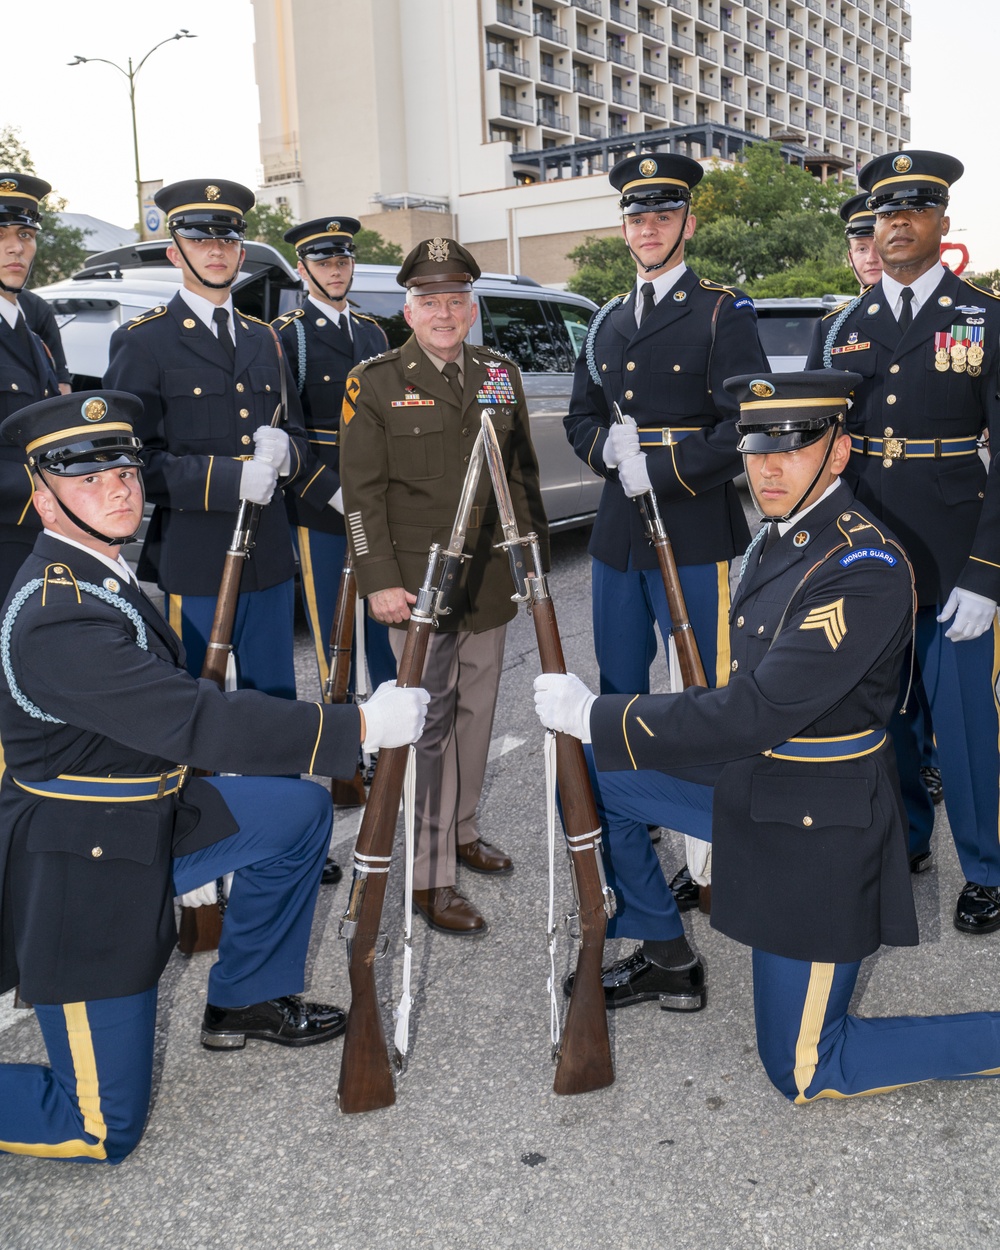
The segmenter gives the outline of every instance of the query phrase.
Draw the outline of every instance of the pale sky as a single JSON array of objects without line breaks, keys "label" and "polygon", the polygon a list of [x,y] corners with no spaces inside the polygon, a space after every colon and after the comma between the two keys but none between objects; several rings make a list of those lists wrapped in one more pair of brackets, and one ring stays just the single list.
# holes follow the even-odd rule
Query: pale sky
[{"label": "pale sky", "polygon": [[[69,209],[130,226],[136,218],[131,128],[126,78],[105,64],[67,66],[76,54],[126,63],[130,54],[136,62],[158,41],[186,26],[198,38],[168,43],[152,56],[137,79],[136,96],[142,177],[167,181],[191,177],[231,178],[256,187],[259,162],[257,101],[253,61],[253,20],[250,0],[175,0],[171,6],[142,5],[133,0],[48,0],[36,10],[21,10],[22,54],[10,46],[0,81],[0,123],[17,125],[41,175],[69,200]],[[952,7],[937,0],[911,0],[914,40],[909,44],[914,89],[907,98],[912,122],[910,147],[948,151],[966,163],[966,174],[952,191],[950,238],[969,247],[971,267],[981,270],[1000,268],[1000,232],[996,228],[1000,164],[993,145],[995,38],[999,24],[997,0],[966,0]],[[331,56],[330,90],[335,97],[337,56]],[[360,119],[365,116],[364,101],[355,101]]]}]

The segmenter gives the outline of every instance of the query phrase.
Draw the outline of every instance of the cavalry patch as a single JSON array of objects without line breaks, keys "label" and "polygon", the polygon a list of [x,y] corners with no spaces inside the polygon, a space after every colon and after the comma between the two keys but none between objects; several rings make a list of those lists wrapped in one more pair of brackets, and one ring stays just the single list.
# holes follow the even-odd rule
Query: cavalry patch
[{"label": "cavalry patch", "polygon": [[800,630],[822,630],[832,650],[836,651],[847,632],[843,611],[843,597],[825,606],[812,609],[807,615],[800,626]]},{"label": "cavalry patch", "polygon": [[890,566],[894,566],[898,563],[898,559],[887,551],[877,548],[859,548],[844,555],[839,561],[842,567],[846,568],[862,560],[875,560],[880,561]]},{"label": "cavalry patch", "polygon": [[349,424],[355,412],[357,399],[360,393],[361,387],[360,379],[352,376],[348,378],[343,399],[341,415],[345,425]]}]

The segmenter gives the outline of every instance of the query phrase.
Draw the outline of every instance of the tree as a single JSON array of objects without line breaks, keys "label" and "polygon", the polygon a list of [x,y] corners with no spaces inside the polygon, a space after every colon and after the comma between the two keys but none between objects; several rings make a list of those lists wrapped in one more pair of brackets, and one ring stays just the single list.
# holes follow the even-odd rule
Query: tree
[{"label": "tree", "polygon": [[356,260],[361,263],[393,265],[400,265],[404,258],[402,249],[398,244],[387,241],[376,231],[370,229],[362,228],[355,237]]},{"label": "tree", "polygon": [[283,239],[284,234],[294,223],[287,205],[274,206],[267,203],[258,202],[246,215],[247,227],[246,236],[247,240],[263,242],[270,245],[280,252],[294,269],[297,263],[297,258],[294,247]]},{"label": "tree", "polygon": [[[30,276],[31,287],[47,285],[69,275],[83,266],[87,256],[85,241],[86,232],[61,222],[55,214],[65,211],[67,203],[65,198],[50,192],[40,204],[43,220],[39,235],[39,246]],[[10,126],[0,127],[0,169],[38,176],[30,153],[21,138],[20,130]]]},{"label": "tree", "polygon": [[567,289],[585,296],[602,305],[615,296],[629,290],[635,282],[635,265],[620,235],[602,238],[589,236],[566,256],[577,265],[577,270],[567,282]]}]

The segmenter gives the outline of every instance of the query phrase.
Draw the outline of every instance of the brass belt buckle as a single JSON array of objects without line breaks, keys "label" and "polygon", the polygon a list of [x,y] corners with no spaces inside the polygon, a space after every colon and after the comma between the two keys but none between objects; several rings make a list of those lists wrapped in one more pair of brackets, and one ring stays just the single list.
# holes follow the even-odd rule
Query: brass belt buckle
[{"label": "brass belt buckle", "polygon": [[894,460],[905,459],[905,440],[896,438],[885,438],[883,441],[883,463],[884,467],[889,467]]},{"label": "brass belt buckle", "polygon": [[665,446],[672,446],[676,441],[673,436],[673,430],[668,427],[661,430],[662,444]]},{"label": "brass belt buckle", "polygon": [[159,777],[156,799],[161,799],[166,794],[166,786],[169,775],[168,773],[161,773]]}]

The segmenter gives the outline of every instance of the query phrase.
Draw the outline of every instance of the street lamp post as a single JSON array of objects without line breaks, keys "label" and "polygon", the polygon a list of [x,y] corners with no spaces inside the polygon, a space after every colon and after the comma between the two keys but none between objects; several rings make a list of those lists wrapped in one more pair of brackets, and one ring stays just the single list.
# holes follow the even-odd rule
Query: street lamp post
[{"label": "street lamp post", "polygon": [[169,42],[197,37],[182,27],[177,33],[161,41],[148,51],[134,68],[132,58],[128,57],[128,66],[127,70],[116,63],[104,58],[90,58],[79,55],[68,65],[74,66],[90,62],[108,64],[128,79],[132,127],[138,216],[137,221],[141,238],[143,227],[143,204],[135,100],[135,79],[148,59],[155,51]]}]

